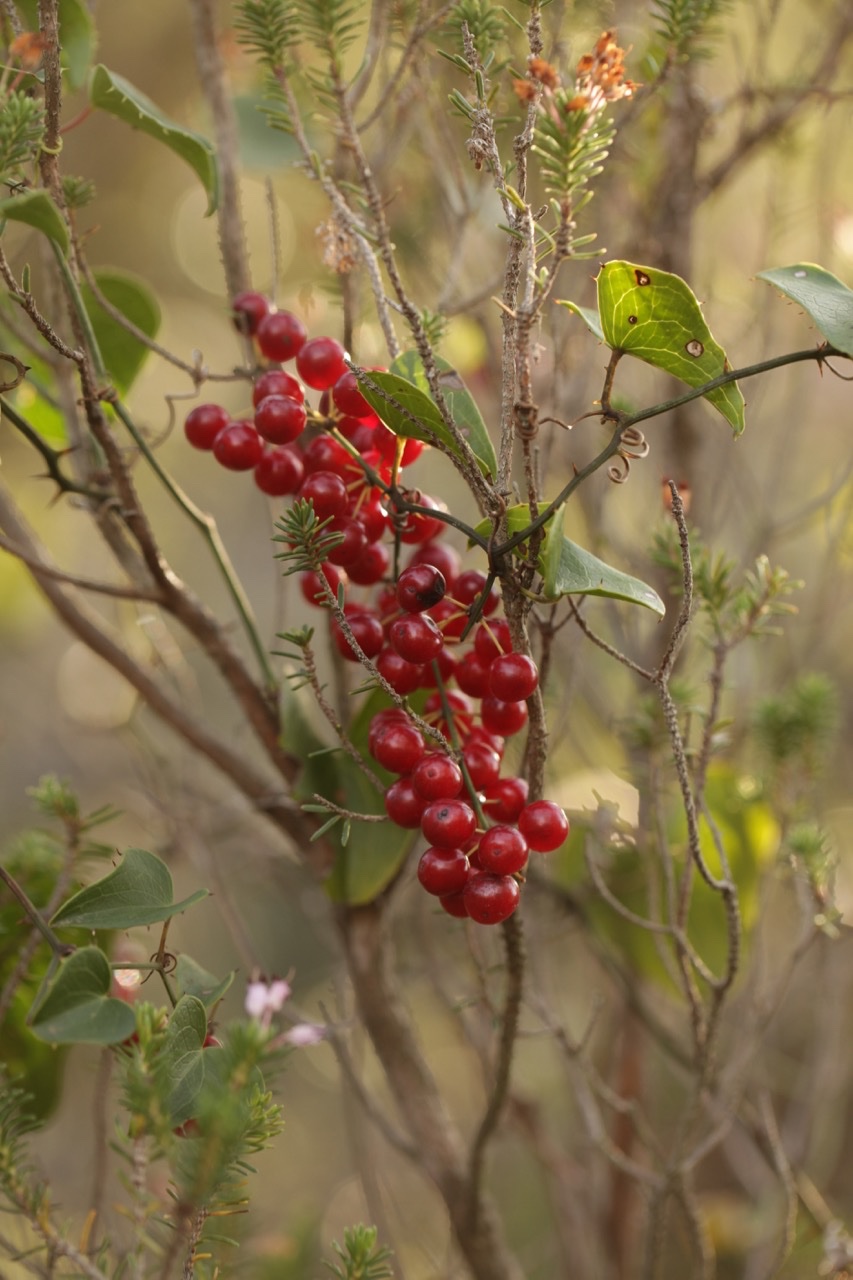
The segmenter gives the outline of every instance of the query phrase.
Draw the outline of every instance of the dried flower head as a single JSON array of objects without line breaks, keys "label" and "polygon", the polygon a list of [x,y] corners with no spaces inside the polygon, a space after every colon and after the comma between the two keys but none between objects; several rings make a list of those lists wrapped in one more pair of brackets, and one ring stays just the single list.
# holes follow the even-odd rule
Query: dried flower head
[{"label": "dried flower head", "polygon": [[357,254],[355,242],[348,228],[334,216],[318,226],[315,233],[322,243],[322,259],[324,264],[339,274],[347,274],[353,270],[357,263]]},{"label": "dried flower head", "polygon": [[560,77],[557,69],[543,58],[533,56],[529,60],[528,66],[531,79],[540,83],[546,88],[553,91],[560,86]]},{"label": "dried flower head", "polygon": [[576,71],[576,93],[588,97],[592,109],[599,110],[607,103],[632,96],[637,87],[630,79],[626,79],[624,61],[625,51],[615,43],[615,31],[609,29],[600,36],[592,53],[583,55],[578,63]]}]

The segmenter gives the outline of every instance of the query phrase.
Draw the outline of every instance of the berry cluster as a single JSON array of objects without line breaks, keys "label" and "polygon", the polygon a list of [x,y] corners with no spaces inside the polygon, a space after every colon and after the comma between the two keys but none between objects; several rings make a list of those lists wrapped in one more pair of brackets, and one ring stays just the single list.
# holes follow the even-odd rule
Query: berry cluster
[{"label": "berry cluster", "polygon": [[[298,379],[279,367],[267,367],[253,380],[254,421],[233,421],[219,405],[200,405],[189,414],[184,428],[191,445],[211,450],[226,468],[254,470],[257,486],[269,494],[309,500],[326,533],[337,534],[323,563],[301,575],[300,587],[308,603],[329,610],[332,641],[346,660],[371,662],[381,678],[401,699],[425,690],[422,714],[415,716],[397,705],[378,712],[371,723],[367,747],[378,764],[397,777],[384,796],[387,815],[401,829],[420,829],[429,846],[418,864],[418,880],[449,914],[492,925],[507,919],[516,910],[529,851],[548,852],[562,845],[570,828],[562,808],[544,799],[529,804],[527,782],[516,776],[501,776],[505,739],[524,730],[528,720],[527,700],[538,690],[538,671],[531,657],[513,651],[508,622],[496,615],[501,597],[482,572],[462,569],[458,553],[442,539],[441,505],[423,492],[390,487],[391,469],[413,462],[424,446],[409,439],[401,447],[361,394],[339,343],[328,337],[309,338],[296,315],[272,310],[263,295],[248,292],[235,299],[232,308],[238,328],[253,339],[262,358],[280,364],[295,358]],[[406,567],[392,578],[392,551],[396,542],[411,550]],[[321,392],[317,411],[305,406],[305,386]],[[372,588],[370,600],[352,599],[352,588]],[[332,427],[349,443],[349,450],[329,432]]]}]

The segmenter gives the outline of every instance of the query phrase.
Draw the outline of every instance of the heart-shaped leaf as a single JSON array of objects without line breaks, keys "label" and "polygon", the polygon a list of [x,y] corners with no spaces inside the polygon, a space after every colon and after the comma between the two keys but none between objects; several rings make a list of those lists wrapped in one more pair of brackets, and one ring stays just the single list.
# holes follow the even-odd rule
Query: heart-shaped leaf
[{"label": "heart-shaped leaf", "polygon": [[176,904],[173,900],[173,886],[171,876],[164,862],[157,856],[145,850],[131,848],[124,853],[117,867],[102,879],[76,893],[56,912],[51,922],[54,926],[72,925],[95,929],[124,929],[164,921],[207,896],[208,891],[202,888]]},{"label": "heart-shaped leaf", "polygon": [[[599,313],[604,340],[612,349],[624,351],[670,373],[695,389],[730,371],[730,367],[724,351],[713,339],[698,301],[686,283],[678,275],[623,261],[613,261],[603,265],[597,278]],[[708,392],[706,397],[728,421],[738,436],[744,428],[744,400],[735,382]]]},{"label": "heart-shaped leaf", "polygon": [[63,960],[56,975],[33,1012],[31,1025],[34,1032],[41,1040],[54,1044],[93,1043],[105,1045],[122,1042],[132,1035],[135,1028],[135,1016],[131,1007],[124,1001],[109,996],[112,975],[108,958],[99,948],[90,946],[79,949]]},{"label": "heart-shaped leaf", "polygon": [[47,191],[34,189],[0,200],[0,220],[21,222],[37,229],[53,241],[64,254],[68,252],[69,242],[68,232],[64,219]]},{"label": "heart-shaped leaf", "polygon": [[[362,384],[359,389],[375,411],[394,434],[432,444],[438,439],[454,456],[461,456],[461,451],[453,438],[429,392],[428,384],[419,358],[415,352],[407,352],[396,358],[388,372],[369,371],[369,377],[381,391],[375,392]],[[484,475],[494,475],[497,465],[493,446],[476,404],[459,376],[446,361],[437,360],[438,367],[442,370],[443,389],[449,408],[460,431],[466,438]]]},{"label": "heart-shaped leaf", "polygon": [[821,334],[832,346],[848,355],[853,357],[853,291],[835,276],[818,265],[810,263],[800,263],[790,266],[768,270],[758,274],[757,278],[772,285],[804,310],[810,317]]},{"label": "heart-shaped leaf", "polygon": [[234,972],[229,973],[225,978],[219,979],[204,969],[194,960],[185,954],[181,954],[178,958],[173,972],[171,976],[179,997],[186,995],[193,995],[203,1002],[207,1010],[211,1009],[220,1001],[234,981]]},{"label": "heart-shaped leaf", "polygon": [[216,1050],[203,1048],[207,1032],[207,1015],[204,1003],[194,995],[184,995],[179,1000],[169,1020],[161,1053],[160,1065],[168,1092],[168,1104],[170,1119],[173,1125],[180,1125],[192,1115],[198,1095],[204,1083],[205,1071],[205,1055]]},{"label": "heart-shaped leaf", "polygon": [[178,124],[165,115],[148,97],[123,77],[108,70],[102,63],[94,68],[90,82],[90,100],[93,106],[106,111],[133,127],[160,141],[192,167],[201,181],[208,198],[208,216],[216,211],[218,200],[218,173],[215,151],[211,143],[202,136]]},{"label": "heart-shaped leaf", "polygon": [[[97,300],[89,287],[84,285],[81,292],[91,321],[106,370],[120,394],[126,394],[142,367],[149,353],[149,348],[110,315]],[[113,269],[104,269],[94,273],[99,291],[109,303],[151,339],[158,333],[161,317],[160,308],[155,296],[145,283],[129,273]]]},{"label": "heart-shaped leaf", "polygon": [[[640,580],[609,565],[567,538],[562,532],[562,524],[558,512],[546,524],[546,536],[539,553],[538,567],[543,577],[545,595],[551,600],[566,595],[602,595],[641,605],[662,616],[665,612],[664,603],[653,589]],[[528,504],[520,504],[507,509],[507,533],[511,537],[524,531],[532,521]],[[476,525],[476,532],[485,538],[492,533],[492,522],[487,519]],[[525,543],[516,549],[523,554]]]}]

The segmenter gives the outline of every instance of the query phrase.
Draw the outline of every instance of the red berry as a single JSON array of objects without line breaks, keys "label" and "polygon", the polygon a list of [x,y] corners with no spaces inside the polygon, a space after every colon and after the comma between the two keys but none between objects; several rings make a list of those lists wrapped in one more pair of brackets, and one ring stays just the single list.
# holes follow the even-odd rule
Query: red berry
[{"label": "red berry", "polygon": [[553,802],[542,800],[526,805],[522,810],[518,819],[518,825],[530,848],[543,853],[553,851],[562,845],[569,833],[569,823],[562,808]]},{"label": "red berry", "polygon": [[512,643],[508,624],[503,618],[495,621],[481,624],[477,629],[474,638],[474,647],[478,657],[486,666],[502,655],[512,653]]},{"label": "red berry", "polygon": [[442,896],[458,892],[464,888],[469,875],[468,859],[460,849],[430,848],[421,856],[417,870],[417,876],[421,885],[428,893],[438,896]]},{"label": "red berry", "polygon": [[538,685],[538,670],[533,660],[525,655],[517,653],[511,653],[497,657],[489,667],[489,678],[490,690],[493,695],[505,701],[517,701],[526,699],[532,695]]},{"label": "red berry", "polygon": [[[306,571],[300,575],[300,587],[303,595],[308,603],[321,607],[327,607],[327,598],[320,584],[320,576],[312,571]],[[326,562],[322,567],[322,574],[333,595],[337,598],[339,585],[344,578],[343,574],[333,565]]]},{"label": "red berry", "polygon": [[432,722],[438,719],[438,727],[446,733],[447,727],[444,717],[445,705],[447,706],[455,730],[462,739],[467,739],[473,726],[473,706],[470,699],[463,693],[456,691],[446,691],[443,696],[438,692],[430,694],[424,706],[424,717]]},{"label": "red berry", "polygon": [[256,484],[261,491],[272,496],[282,496],[296,492],[302,483],[304,474],[304,469],[301,457],[295,449],[283,447],[267,451],[255,468],[254,475]]},{"label": "red berry", "polygon": [[264,372],[254,381],[252,396],[253,404],[256,408],[263,400],[270,396],[283,396],[301,403],[304,401],[304,389],[299,381],[285,370],[275,369],[269,369]]},{"label": "red berry", "polygon": [[[380,620],[372,614],[357,607],[350,613],[348,605],[347,610],[347,621],[354,638],[367,657],[372,659],[381,651],[384,641],[384,636]],[[347,637],[337,621],[333,620],[331,630],[338,650],[344,658],[354,661],[359,660]]]},{"label": "red berry", "polygon": [[463,891],[464,904],[471,919],[482,924],[495,924],[500,923],[512,915],[518,905],[520,894],[518,883],[511,875],[497,875],[481,872],[470,877]]},{"label": "red berry", "polygon": [[331,472],[318,471],[306,476],[298,492],[299,499],[310,500],[313,504],[315,515],[319,521],[324,521],[332,517],[343,515],[347,510],[348,496],[345,484],[339,476]]},{"label": "red berry", "polygon": [[185,421],[184,428],[186,438],[193,447],[203,450],[212,449],[216,436],[231,422],[231,416],[225,408],[217,404],[200,404],[190,411]]},{"label": "red berry", "polygon": [[528,711],[526,701],[505,701],[488,694],[481,702],[481,713],[483,726],[488,732],[498,734],[504,737],[514,735],[526,726],[528,718]]},{"label": "red berry", "polygon": [[[344,515],[333,519],[328,527],[328,531],[343,535],[343,540],[328,553],[328,558],[332,563],[349,569],[350,565],[358,560],[368,546],[367,538],[362,525],[359,521]],[[319,476],[324,473],[314,473]]]},{"label": "red berry", "polygon": [[272,444],[289,444],[302,434],[307,418],[306,409],[301,401],[280,395],[270,395],[261,400],[255,411],[254,422],[259,434]]},{"label": "red berry", "polygon": [[424,664],[437,657],[443,645],[443,638],[434,621],[424,614],[410,614],[393,622],[389,629],[389,641],[394,650],[407,661],[417,664]]},{"label": "red berry", "polygon": [[498,780],[484,789],[485,795],[484,808],[489,816],[501,823],[515,823],[527,802],[528,786],[526,781],[517,777],[507,777]]},{"label": "red berry", "polygon": [[406,712],[396,707],[389,707],[379,711],[372,717],[368,731],[368,746],[371,753],[375,744],[390,724],[407,724],[411,722]]},{"label": "red berry", "polygon": [[[465,607],[469,606],[482,595],[487,583],[487,576],[478,570],[468,570],[457,577],[454,586],[454,599]],[[499,594],[497,586],[493,583],[485,599],[482,609],[483,616],[488,616],[493,613],[499,602]]]},{"label": "red berry", "polygon": [[390,556],[386,547],[381,542],[369,542],[359,555],[357,559],[347,565],[347,572],[352,582],[362,586],[372,586],[381,580],[388,571],[390,563]]},{"label": "red berry", "polygon": [[472,784],[475,790],[479,791],[493,783],[499,778],[501,765],[501,755],[483,741],[474,740],[468,742],[463,749],[462,755]]},{"label": "red berry", "polygon": [[359,384],[355,373],[347,368],[331,389],[331,397],[336,407],[340,413],[358,419],[371,419],[374,415],[374,411],[359,389]]},{"label": "red berry", "polygon": [[387,814],[396,825],[406,829],[415,829],[420,826],[421,817],[426,807],[426,802],[415,792],[409,777],[401,777],[388,788],[385,797],[385,806]]},{"label": "red berry", "polygon": [[286,362],[299,354],[306,342],[306,331],[301,321],[292,313],[285,311],[277,311],[269,314],[259,322],[256,332],[256,340],[263,355],[268,359],[279,362]]},{"label": "red berry", "polygon": [[464,781],[461,768],[451,757],[442,753],[432,752],[422,757],[412,772],[412,781],[416,791],[426,800],[454,799],[460,794]]},{"label": "red berry", "polygon": [[440,896],[439,901],[441,906],[446,913],[456,918],[468,918],[468,911],[464,899],[464,890]]},{"label": "red berry", "polygon": [[[371,749],[373,757],[381,766],[394,773],[410,775],[423,757],[425,749],[423,737],[416,727],[410,723],[398,724],[394,723],[387,726],[383,733],[379,735]],[[416,793],[423,798],[420,792]]]},{"label": "red berry", "polygon": [[420,564],[406,569],[401,573],[396,586],[396,596],[401,608],[410,613],[420,613],[436,605],[445,596],[446,584],[443,574],[432,565]]},{"label": "red berry", "polygon": [[449,591],[460,571],[460,557],[453,547],[448,544],[438,541],[431,541],[417,547],[409,561],[409,567],[419,564],[428,564],[439,570],[444,577]]},{"label": "red berry", "polygon": [[314,438],[304,451],[304,459],[306,474],[318,471],[329,471],[347,479],[361,471],[342,445],[331,436],[323,434]]},{"label": "red berry", "polygon": [[253,424],[245,421],[239,421],[230,424],[220,431],[213,444],[213,455],[221,465],[231,470],[244,471],[253,469],[261,460],[264,450],[263,443]]},{"label": "red berry", "polygon": [[420,825],[424,836],[433,845],[444,848],[458,848],[468,841],[476,829],[476,817],[474,811],[466,802],[456,799],[434,801],[427,805],[423,812]]},{"label": "red berry", "polygon": [[346,370],[344,349],[336,340],[330,337],[323,336],[307,340],[299,351],[296,362],[299,375],[308,386],[321,391],[332,387]]},{"label": "red berry", "polygon": [[[448,648],[444,646],[433,661],[438,670],[438,674],[442,683],[446,685],[453,677],[457,663],[453,654]],[[439,682],[433,668],[433,663],[426,668],[426,675],[424,687],[437,688]]]},{"label": "red berry", "polygon": [[475,698],[482,698],[490,692],[489,677],[489,667],[483,664],[476,652],[472,650],[465,655],[458,663],[455,670],[456,681],[460,689],[467,694]]},{"label": "red berry", "polygon": [[270,312],[270,301],[262,294],[255,291],[244,291],[234,297],[231,304],[231,311],[235,326],[239,332],[251,336],[256,333],[259,323]]},{"label": "red berry", "polygon": [[406,696],[422,686],[425,673],[424,665],[408,662],[391,648],[384,648],[376,660],[376,667],[381,675],[400,696]]},{"label": "red berry", "polygon": [[[400,536],[403,543],[410,544],[419,544],[436,538],[443,532],[444,523],[436,518],[420,512],[411,512],[406,515]],[[437,502],[427,495],[416,492],[408,495],[418,506],[433,510],[442,509]]]},{"label": "red berry", "polygon": [[489,829],[480,840],[477,852],[480,865],[484,871],[498,875],[511,875],[522,870],[527,861],[528,855],[528,844],[518,828],[511,826],[496,826]]}]

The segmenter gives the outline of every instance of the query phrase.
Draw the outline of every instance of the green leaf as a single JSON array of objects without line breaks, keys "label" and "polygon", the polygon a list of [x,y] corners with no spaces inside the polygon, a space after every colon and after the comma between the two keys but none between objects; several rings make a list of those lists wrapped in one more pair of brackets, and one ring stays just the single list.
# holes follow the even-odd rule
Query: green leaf
[{"label": "green leaf", "polygon": [[802,308],[810,317],[821,334],[832,346],[848,355],[853,357],[853,291],[835,276],[818,265],[810,263],[800,263],[787,267],[772,269],[759,273],[757,278],[769,283]]},{"label": "green leaf", "polygon": [[[694,388],[700,387],[730,370],[724,350],[713,339],[697,300],[687,284],[677,275],[623,261],[613,261],[603,265],[597,278],[599,310],[604,341],[613,349],[624,351],[668,372]],[[706,397],[728,421],[738,436],[744,429],[744,400],[735,382],[708,392]]]},{"label": "green leaf", "polygon": [[192,995],[202,1001],[208,1011],[212,1009],[222,998],[232,984],[235,976],[233,971],[221,980],[204,969],[189,956],[182,954],[178,958],[173,972],[171,976],[179,996]]},{"label": "green leaf", "polygon": [[[546,536],[539,553],[538,568],[543,577],[545,595],[551,600],[566,595],[601,595],[641,605],[663,617],[665,610],[664,603],[653,589],[641,581],[609,565],[573,542],[562,533],[561,521],[557,512],[546,524]],[[526,503],[511,507],[507,512],[507,531],[510,538],[521,532],[531,523],[530,508]],[[486,518],[474,530],[483,537],[488,537],[492,529],[492,522]],[[523,553],[524,543],[516,551]]]},{"label": "green leaf", "polygon": [[55,926],[73,925],[94,929],[123,929],[164,921],[207,896],[208,891],[202,888],[176,904],[173,900],[173,884],[168,868],[160,858],[146,850],[131,848],[124,853],[117,867],[105,877],[75,894],[57,911],[50,923]]},{"label": "green leaf", "polygon": [[179,125],[168,117],[144,94],[120,75],[110,72],[102,63],[94,68],[90,83],[90,99],[93,106],[104,110],[161,142],[192,167],[201,181],[208,198],[208,216],[216,211],[218,200],[218,173],[214,148],[210,142],[202,136]]},{"label": "green leaf", "polygon": [[69,244],[68,231],[64,220],[59,210],[48,193],[43,190],[28,190],[19,195],[0,199],[0,219],[24,223],[40,231],[55,243],[64,254],[68,252]]},{"label": "green leaf", "polygon": [[[59,0],[58,13],[62,64],[65,68],[68,87],[74,90],[83,87],[96,48],[97,38],[94,24],[84,0]],[[28,30],[37,31],[39,27],[38,0],[16,0],[16,7],[20,11]]]},{"label": "green leaf", "polygon": [[[413,417],[415,422],[382,395],[360,386],[361,392],[389,428],[397,435],[430,443],[436,437],[457,457],[462,456],[430,394],[425,372],[417,352],[408,350],[396,358],[388,372],[369,371],[371,380]],[[474,452],[481,470],[485,476],[497,474],[497,461],[491,439],[476,403],[459,375],[448,362],[436,356],[436,363],[441,375],[442,389],[454,421]]]},{"label": "green leaf", "polygon": [[177,1003],[167,1026],[160,1061],[168,1092],[168,1108],[172,1125],[180,1125],[192,1115],[197,1097],[204,1083],[205,1069],[204,1055],[215,1050],[204,1050],[203,1046],[207,1033],[207,1013],[203,1001],[192,995],[184,995]]},{"label": "green leaf", "polygon": [[[105,367],[120,394],[126,394],[142,367],[149,353],[149,348],[130,333],[100,305],[88,285],[84,285],[81,292],[90,317]],[[161,315],[159,305],[155,296],[145,283],[129,273],[113,269],[105,269],[94,272],[97,286],[107,301],[150,338],[154,338],[158,332]]]},{"label": "green leaf", "polygon": [[93,1043],[105,1045],[121,1042],[132,1035],[135,1028],[135,1016],[131,1007],[124,1001],[109,996],[112,975],[108,958],[99,948],[90,946],[78,949],[65,959],[33,1014],[32,1029],[39,1038],[52,1044]]},{"label": "green leaf", "polygon": [[594,308],[583,307],[569,300],[558,300],[557,304],[565,307],[582,319],[592,334],[600,341],[604,341],[604,336],[598,311]]}]

